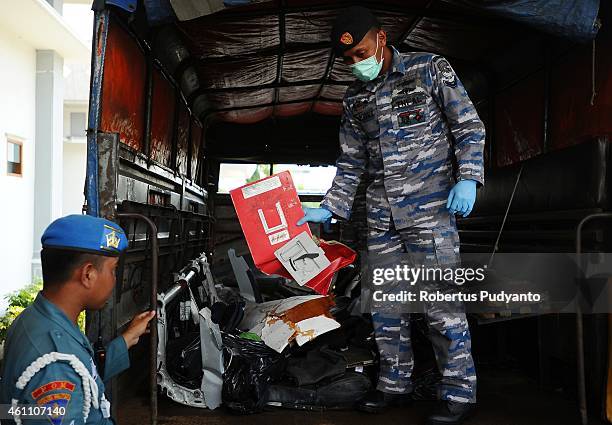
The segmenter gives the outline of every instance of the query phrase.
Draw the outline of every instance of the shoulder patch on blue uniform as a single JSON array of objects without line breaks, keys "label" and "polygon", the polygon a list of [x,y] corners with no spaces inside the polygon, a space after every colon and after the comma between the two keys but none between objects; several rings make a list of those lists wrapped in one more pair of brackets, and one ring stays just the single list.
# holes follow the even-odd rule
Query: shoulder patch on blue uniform
[{"label": "shoulder patch on blue uniform", "polygon": [[37,401],[37,405],[41,406],[46,408],[46,413],[48,418],[52,425],[61,425],[67,410],[68,405],[72,396],[68,393],[57,393],[44,397]]},{"label": "shoulder patch on blue uniform", "polygon": [[35,400],[37,405],[46,408],[45,412],[52,425],[61,425],[73,392],[76,386],[72,381],[51,381],[39,387],[31,392],[31,397]]},{"label": "shoulder patch on blue uniform", "polygon": [[457,79],[455,74],[452,68],[446,59],[438,56],[433,60],[438,72],[439,72],[441,80],[446,86],[453,88],[457,87]]},{"label": "shoulder patch on blue uniform", "polygon": [[44,385],[43,385],[31,392],[32,399],[37,399],[43,395],[49,392],[57,390],[61,390],[73,392],[75,388],[75,384],[70,381],[51,381]]}]

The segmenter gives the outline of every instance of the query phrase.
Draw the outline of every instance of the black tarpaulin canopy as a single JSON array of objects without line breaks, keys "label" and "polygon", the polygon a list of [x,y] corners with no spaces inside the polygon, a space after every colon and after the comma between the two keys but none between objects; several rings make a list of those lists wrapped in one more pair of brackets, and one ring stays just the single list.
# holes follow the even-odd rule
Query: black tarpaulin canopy
[{"label": "black tarpaulin canopy", "polygon": [[[290,136],[294,147],[307,145],[312,150],[330,151],[328,161],[336,154],[329,150],[328,141],[337,138],[338,116],[341,112],[341,101],[347,86],[354,80],[348,67],[331,52],[329,36],[332,22],[340,9],[353,4],[360,4],[370,8],[380,20],[390,42],[400,51],[425,51],[445,55],[456,69],[473,99],[486,96],[488,64],[495,53],[532,37],[559,36],[573,42],[583,42],[594,37],[597,31],[596,18],[600,0],[533,1],[521,0],[480,1],[474,0],[389,0],[370,2],[283,0],[267,1],[243,0],[143,0],[148,25],[154,34],[153,45],[161,62],[181,84],[181,89],[193,110],[206,124],[212,151],[217,140],[228,158],[233,156],[227,135],[235,130],[225,124],[249,124],[254,126],[246,134],[254,140],[267,139],[272,147]],[[255,142],[250,146],[241,145],[239,156],[244,159],[265,153],[267,144]],[[290,122],[284,133],[281,121]],[[207,14],[201,12],[208,7],[215,13]],[[131,0],[112,0],[115,5]]]}]

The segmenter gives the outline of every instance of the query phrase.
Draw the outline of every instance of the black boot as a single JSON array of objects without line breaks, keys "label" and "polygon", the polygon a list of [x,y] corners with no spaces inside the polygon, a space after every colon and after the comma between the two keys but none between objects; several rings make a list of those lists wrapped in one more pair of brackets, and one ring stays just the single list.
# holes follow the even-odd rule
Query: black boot
[{"label": "black boot", "polygon": [[411,400],[409,394],[398,394],[386,393],[378,390],[374,390],[367,394],[358,404],[357,409],[369,413],[377,413],[388,407],[408,404]]},{"label": "black boot", "polygon": [[436,409],[433,414],[428,417],[428,424],[433,425],[457,425],[463,422],[474,410],[476,405],[473,403],[462,403],[445,400],[443,400]]}]

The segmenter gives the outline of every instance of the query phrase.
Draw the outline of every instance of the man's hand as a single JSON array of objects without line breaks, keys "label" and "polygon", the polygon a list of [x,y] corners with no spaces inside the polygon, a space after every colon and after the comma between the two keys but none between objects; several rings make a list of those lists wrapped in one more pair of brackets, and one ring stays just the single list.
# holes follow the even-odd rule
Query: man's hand
[{"label": "man's hand", "polygon": [[462,214],[463,217],[467,217],[472,211],[476,198],[476,186],[477,182],[474,180],[461,180],[452,188],[449,194],[446,207],[452,214],[457,213]]},{"label": "man's hand", "polygon": [[122,335],[127,345],[128,349],[138,343],[140,337],[144,334],[150,332],[148,325],[151,319],[155,316],[156,312],[154,311],[146,311],[135,316],[129,325],[127,329]]},{"label": "man's hand", "polygon": [[299,226],[307,222],[322,223],[328,222],[332,218],[332,213],[328,210],[324,208],[311,208],[305,207],[303,209],[305,216],[298,221],[297,224]]}]

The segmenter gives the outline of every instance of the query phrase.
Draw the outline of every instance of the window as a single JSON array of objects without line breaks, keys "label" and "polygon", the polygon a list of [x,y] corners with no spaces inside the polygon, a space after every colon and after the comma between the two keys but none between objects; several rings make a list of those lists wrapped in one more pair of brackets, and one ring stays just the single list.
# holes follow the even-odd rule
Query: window
[{"label": "window", "polygon": [[220,165],[218,193],[226,194],[233,189],[268,176],[270,176],[270,164],[242,164],[222,163]]},{"label": "window", "polygon": [[7,174],[13,176],[22,176],[22,142],[11,139],[7,139]]},{"label": "window", "polygon": [[74,138],[75,137],[86,137],[86,112],[70,112],[70,136]]},{"label": "window", "polygon": [[241,164],[221,163],[220,168],[218,193],[225,194],[231,190],[246,184],[283,171],[290,171],[295,186],[299,195],[324,195],[331,186],[336,170],[335,166],[315,166],[291,164]]},{"label": "window", "polygon": [[336,172],[336,167],[332,166],[315,166],[291,164],[273,164],[273,173],[276,174],[286,170],[290,171],[293,181],[299,195],[324,195],[331,186]]}]

